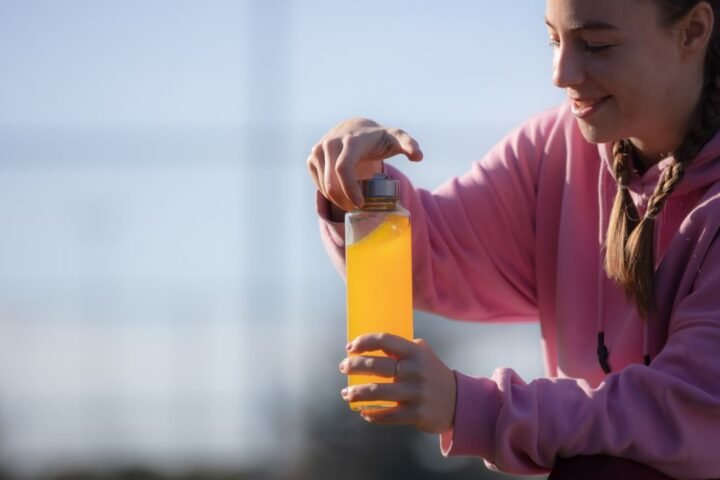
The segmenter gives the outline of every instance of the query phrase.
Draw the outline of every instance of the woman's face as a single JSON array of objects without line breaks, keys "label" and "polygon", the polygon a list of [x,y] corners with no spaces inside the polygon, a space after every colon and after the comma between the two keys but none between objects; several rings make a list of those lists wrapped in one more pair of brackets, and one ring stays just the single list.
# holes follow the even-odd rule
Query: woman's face
[{"label": "woman's face", "polygon": [[546,21],[553,51],[553,81],[559,88],[564,88],[571,101],[571,106],[585,138],[593,143],[608,142],[623,138],[631,138],[644,154],[657,154],[672,151],[682,139],[689,117],[700,95],[702,83],[702,60],[690,62],[685,51],[681,46],[683,42],[679,29],[662,24],[658,7],[654,0],[546,0]]}]

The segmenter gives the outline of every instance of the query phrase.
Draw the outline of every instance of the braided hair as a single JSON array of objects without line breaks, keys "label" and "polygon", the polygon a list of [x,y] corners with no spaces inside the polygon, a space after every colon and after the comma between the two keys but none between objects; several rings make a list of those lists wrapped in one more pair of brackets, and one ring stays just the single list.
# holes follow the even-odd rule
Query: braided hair
[{"label": "braided hair", "polygon": [[618,188],[611,213],[606,240],[605,269],[609,277],[618,283],[635,303],[641,315],[646,316],[654,307],[654,262],[653,241],[655,220],[669,197],[682,179],[687,168],[703,147],[714,135],[720,125],[720,38],[718,22],[720,18],[720,0],[655,0],[660,9],[662,21],[671,26],[702,1],[706,1],[712,8],[716,20],[705,57],[704,78],[700,101],[687,133],[673,153],[672,163],[663,172],[641,218],[627,189],[632,169],[633,146],[627,138],[614,142],[612,167]]}]

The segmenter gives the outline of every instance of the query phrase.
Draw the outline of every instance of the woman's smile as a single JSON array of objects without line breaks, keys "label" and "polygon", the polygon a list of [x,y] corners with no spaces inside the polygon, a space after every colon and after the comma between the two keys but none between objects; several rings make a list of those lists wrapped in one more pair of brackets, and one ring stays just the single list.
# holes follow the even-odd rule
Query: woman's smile
[{"label": "woman's smile", "polygon": [[589,117],[599,110],[611,96],[603,96],[605,97],[585,98],[571,98],[571,109],[576,118],[581,119],[585,119]]}]

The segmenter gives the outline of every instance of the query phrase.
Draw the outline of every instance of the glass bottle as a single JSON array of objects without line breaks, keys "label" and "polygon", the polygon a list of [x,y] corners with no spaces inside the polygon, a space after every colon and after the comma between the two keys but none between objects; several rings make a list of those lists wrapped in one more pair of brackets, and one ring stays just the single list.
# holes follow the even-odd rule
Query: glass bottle
[{"label": "glass bottle", "polygon": [[[413,339],[411,226],[410,213],[398,203],[399,189],[398,182],[379,172],[372,178],[361,183],[365,202],[361,209],[349,212],[345,215],[346,245],[347,310],[347,333],[349,342],[362,334],[383,332]],[[353,385],[373,383],[391,383],[395,379],[368,375],[349,375],[348,384]],[[351,410],[394,407],[396,402],[384,401],[349,402]],[[361,354],[365,356],[386,356],[381,350]]]}]

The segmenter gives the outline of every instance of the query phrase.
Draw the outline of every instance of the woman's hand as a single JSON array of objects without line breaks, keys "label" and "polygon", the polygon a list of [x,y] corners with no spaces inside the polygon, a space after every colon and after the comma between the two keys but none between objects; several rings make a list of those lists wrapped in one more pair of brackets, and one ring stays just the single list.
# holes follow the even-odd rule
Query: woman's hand
[{"label": "woman's hand", "polygon": [[363,196],[357,180],[369,178],[382,170],[381,161],[397,154],[405,154],[410,160],[420,161],[423,155],[417,142],[401,129],[384,127],[369,119],[350,119],[339,124],[328,132],[312,149],[307,161],[307,165],[316,187],[326,198],[344,210],[350,210],[363,205]]},{"label": "woman's hand", "polygon": [[348,345],[348,353],[359,354],[376,350],[383,350],[389,357],[375,357],[358,355],[345,358],[340,364],[340,371],[345,374],[369,374],[384,377],[395,377],[394,383],[382,383],[350,386],[342,391],[343,398],[347,401],[385,400],[398,402],[398,406],[385,409],[360,411],[363,418],[370,423],[411,425],[425,432],[432,433],[442,433],[452,428],[454,419],[456,395],[456,382],[454,372],[443,363],[424,340],[418,339],[411,341],[395,335],[381,333],[359,336]]}]

